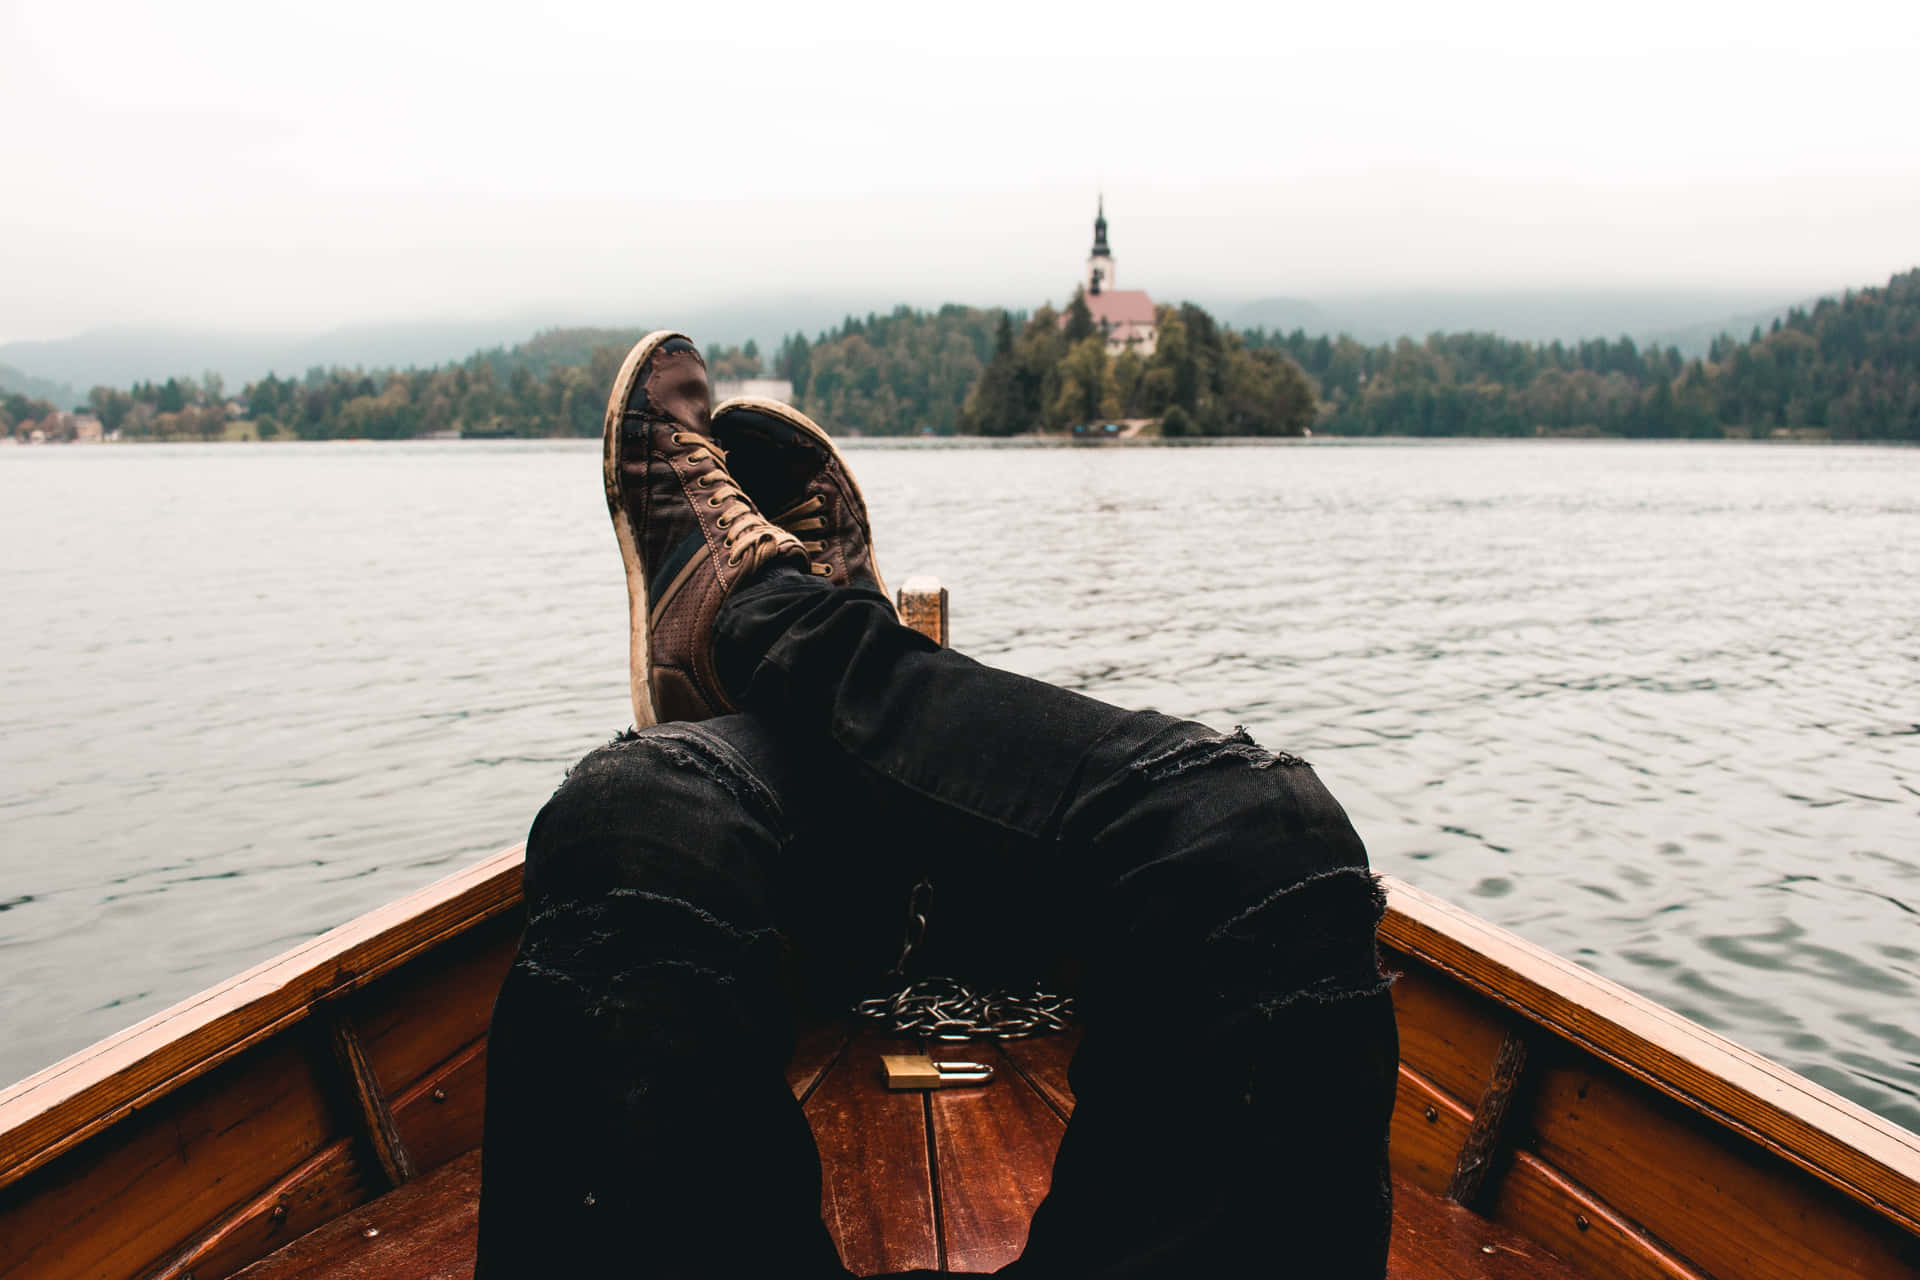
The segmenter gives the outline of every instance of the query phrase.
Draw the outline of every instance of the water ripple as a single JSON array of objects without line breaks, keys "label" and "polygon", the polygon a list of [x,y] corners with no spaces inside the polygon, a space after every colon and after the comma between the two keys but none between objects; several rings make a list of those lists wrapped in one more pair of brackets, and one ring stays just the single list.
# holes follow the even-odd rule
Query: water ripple
[{"label": "water ripple", "polygon": [[[1919,984],[1920,634],[1911,623],[1920,581],[1920,451],[1585,443],[1370,444],[1136,450],[855,446],[889,574],[936,573],[952,588],[956,642],[980,658],[1108,699],[1250,730],[1313,761],[1367,839],[1377,863],[1692,1016],[1910,1127],[1920,1127],[1920,1044],[1911,1010]],[[13,1077],[516,838],[575,758],[626,723],[624,597],[599,492],[597,447],[591,443],[13,450],[0,463],[0,582],[0,939],[11,979],[0,991],[0,1077]]]}]

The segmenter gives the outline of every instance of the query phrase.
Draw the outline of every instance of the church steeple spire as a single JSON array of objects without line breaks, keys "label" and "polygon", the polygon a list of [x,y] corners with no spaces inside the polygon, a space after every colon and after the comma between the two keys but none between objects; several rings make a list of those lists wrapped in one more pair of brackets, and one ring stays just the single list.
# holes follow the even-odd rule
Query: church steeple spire
[{"label": "church steeple spire", "polygon": [[1094,244],[1089,258],[1085,286],[1088,293],[1096,295],[1115,286],[1116,276],[1115,267],[1107,236],[1107,222],[1104,215],[1104,196],[1102,192],[1098,201],[1096,218],[1094,226]]}]

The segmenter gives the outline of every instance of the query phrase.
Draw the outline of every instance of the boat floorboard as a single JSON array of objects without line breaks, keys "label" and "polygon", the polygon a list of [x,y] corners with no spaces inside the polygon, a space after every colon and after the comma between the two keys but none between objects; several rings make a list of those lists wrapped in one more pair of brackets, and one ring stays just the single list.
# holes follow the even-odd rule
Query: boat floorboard
[{"label": "boat floorboard", "polygon": [[[880,1084],[877,1054],[903,1046],[864,1034],[847,1043],[816,1037],[801,1047],[818,1060],[789,1072],[823,1149],[823,1211],[850,1269],[861,1276],[920,1267],[964,1273],[987,1273],[1017,1257],[1072,1104],[1063,1077],[1071,1040],[1018,1042],[1000,1049],[969,1045],[968,1057],[994,1056],[1000,1077],[989,1087],[889,1094]],[[474,1150],[302,1237],[238,1274],[244,1280],[464,1280],[473,1273],[481,1153]],[[1580,1280],[1579,1274],[1531,1241],[1397,1178],[1395,1223],[1389,1280]],[[880,1167],[891,1171],[885,1186],[871,1178]]]}]

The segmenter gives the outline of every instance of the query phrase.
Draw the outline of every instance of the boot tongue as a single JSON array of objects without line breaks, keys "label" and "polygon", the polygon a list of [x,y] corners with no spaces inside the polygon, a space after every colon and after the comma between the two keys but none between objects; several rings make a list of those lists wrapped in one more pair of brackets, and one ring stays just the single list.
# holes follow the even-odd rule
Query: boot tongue
[{"label": "boot tongue", "polygon": [[646,410],[652,414],[666,417],[685,428],[704,434],[710,429],[711,393],[704,364],[696,350],[687,344],[675,349],[675,343],[669,342],[651,356],[649,370],[642,386]]}]

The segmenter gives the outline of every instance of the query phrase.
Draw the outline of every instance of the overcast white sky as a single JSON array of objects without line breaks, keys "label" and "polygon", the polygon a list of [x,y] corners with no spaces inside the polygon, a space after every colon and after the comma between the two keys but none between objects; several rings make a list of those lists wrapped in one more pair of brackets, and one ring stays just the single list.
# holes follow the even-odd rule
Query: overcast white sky
[{"label": "overcast white sky", "polygon": [[1682,285],[1807,291],[1879,280],[1920,260],[1920,2],[1547,3],[1157,4],[514,3],[0,0],[0,339],[53,337],[115,323],[315,330],[342,324],[562,308],[605,319],[632,309],[804,292],[1023,304],[1063,295],[1086,250],[1094,191],[1105,186],[1122,281],[1170,296],[1314,296],[1421,288]]}]

